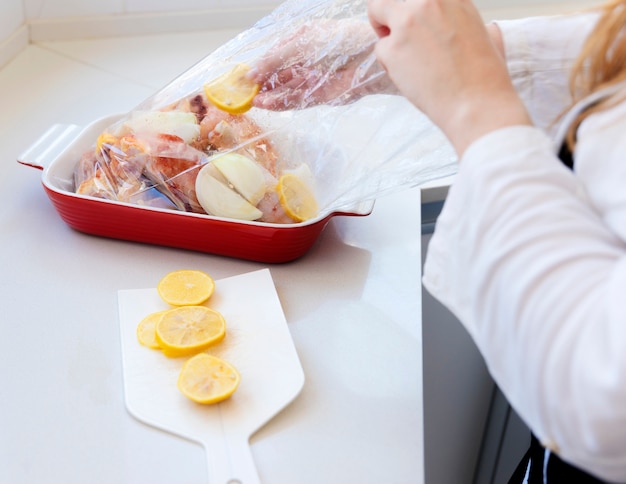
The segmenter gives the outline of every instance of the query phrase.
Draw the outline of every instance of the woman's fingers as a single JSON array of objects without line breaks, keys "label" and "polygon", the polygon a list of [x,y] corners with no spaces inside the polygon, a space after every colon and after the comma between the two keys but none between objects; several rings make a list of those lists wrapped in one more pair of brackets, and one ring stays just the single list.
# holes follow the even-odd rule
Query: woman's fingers
[{"label": "woman's fingers", "polygon": [[289,38],[285,41],[282,41],[273,47],[252,67],[248,73],[248,77],[258,84],[263,84],[269,81],[278,72],[285,73],[282,75],[288,75],[288,71],[285,67],[286,60],[293,57],[292,47],[289,44]]},{"label": "woman's fingers", "polygon": [[390,10],[388,7],[388,0],[369,0],[367,6],[368,16],[372,27],[379,39],[387,36],[390,34],[390,29],[388,25],[388,17]]},{"label": "woman's fingers", "polygon": [[310,81],[306,74],[301,72],[297,67],[293,67],[281,71],[267,81],[267,85],[262,88],[253,101],[254,105],[261,108],[275,110],[283,110],[299,108],[304,99],[304,93]]}]

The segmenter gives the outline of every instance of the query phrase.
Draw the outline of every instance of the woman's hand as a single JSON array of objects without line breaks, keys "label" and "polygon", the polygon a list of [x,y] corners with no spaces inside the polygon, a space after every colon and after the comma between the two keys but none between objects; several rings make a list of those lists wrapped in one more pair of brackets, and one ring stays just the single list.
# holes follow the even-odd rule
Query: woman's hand
[{"label": "woman's hand", "polygon": [[502,127],[530,123],[529,117],[511,82],[503,59],[501,41],[499,46],[497,27],[489,33],[471,0],[369,0],[368,9],[371,24],[379,38],[375,51],[377,57],[400,92],[442,129],[455,147],[460,156],[476,138]]},{"label": "woman's hand", "polygon": [[373,52],[376,36],[367,22],[352,20],[318,20],[303,25],[297,31],[276,43],[250,71],[249,76],[262,87],[254,102],[255,106],[275,110],[299,109],[318,104],[344,104],[355,100],[370,92],[380,92],[384,90],[391,90],[392,86],[386,74],[376,61]]}]

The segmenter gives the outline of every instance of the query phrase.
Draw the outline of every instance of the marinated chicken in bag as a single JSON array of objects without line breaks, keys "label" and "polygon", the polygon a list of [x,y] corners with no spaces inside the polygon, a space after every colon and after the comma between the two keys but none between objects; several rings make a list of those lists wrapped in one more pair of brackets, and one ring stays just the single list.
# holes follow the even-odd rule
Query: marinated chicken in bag
[{"label": "marinated chicken in bag", "polygon": [[[75,193],[147,206],[174,209],[234,219],[286,224],[304,221],[317,215],[318,209],[314,194],[312,177],[306,164],[287,171],[279,170],[278,153],[272,142],[259,125],[248,114],[233,114],[249,109],[249,100],[234,104],[224,97],[208,99],[215,93],[206,86],[203,90],[197,92],[159,110],[134,111],[99,136],[95,148],[83,154],[74,172]],[[233,71],[242,70],[238,65]]]}]

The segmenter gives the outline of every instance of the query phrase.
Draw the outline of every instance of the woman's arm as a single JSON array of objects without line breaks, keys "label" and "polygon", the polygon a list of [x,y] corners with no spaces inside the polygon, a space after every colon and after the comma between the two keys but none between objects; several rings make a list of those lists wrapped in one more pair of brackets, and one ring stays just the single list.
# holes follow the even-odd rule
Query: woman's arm
[{"label": "woman's arm", "polygon": [[499,29],[501,50],[504,54],[508,71],[516,91],[523,101],[531,117],[533,124],[553,135],[556,129],[558,119],[571,104],[572,100],[569,83],[570,70],[587,36],[595,24],[598,15],[595,11],[576,14],[545,17],[537,17],[493,22],[490,26],[496,37]]},{"label": "woman's arm", "polygon": [[[480,139],[466,151],[429,246],[424,272],[424,286],[459,318],[478,346],[492,375],[515,409],[545,445],[558,453],[563,459],[602,478],[623,482],[626,471],[626,313],[623,302],[626,283],[626,245],[604,221],[613,211],[600,212],[587,195],[590,190],[610,199],[609,205],[621,204],[623,190],[612,181],[622,173],[614,168],[623,166],[626,141],[600,128],[579,141],[579,146],[593,152],[593,160],[602,160],[603,171],[582,180],[562,165],[554,154],[551,140],[537,128],[516,126],[496,131]],[[626,130],[626,115],[619,122],[620,130]],[[626,225],[625,210],[619,210],[622,225]]]}]

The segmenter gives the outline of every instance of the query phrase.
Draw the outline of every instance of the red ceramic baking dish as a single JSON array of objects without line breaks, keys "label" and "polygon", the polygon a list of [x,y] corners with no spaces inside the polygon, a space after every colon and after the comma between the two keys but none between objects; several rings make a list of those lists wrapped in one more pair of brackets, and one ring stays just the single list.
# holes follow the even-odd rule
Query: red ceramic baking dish
[{"label": "red ceramic baking dish", "polygon": [[364,202],[348,210],[322,213],[317,218],[294,224],[277,224],[242,221],[186,212],[135,205],[76,194],[73,190],[73,174],[74,168],[81,155],[93,145],[94,141],[103,130],[119,119],[120,115],[112,115],[97,120],[83,128],[73,125],[54,125],[16,160],[22,164],[42,169],[42,186],[61,217],[69,226],[78,231],[99,236],[191,250],[267,263],[281,263],[297,259],[308,251],[333,216],[365,216],[372,212],[373,202]]}]

